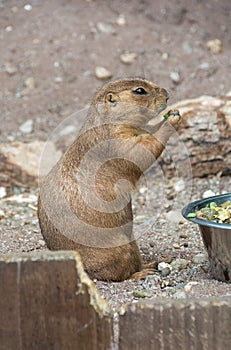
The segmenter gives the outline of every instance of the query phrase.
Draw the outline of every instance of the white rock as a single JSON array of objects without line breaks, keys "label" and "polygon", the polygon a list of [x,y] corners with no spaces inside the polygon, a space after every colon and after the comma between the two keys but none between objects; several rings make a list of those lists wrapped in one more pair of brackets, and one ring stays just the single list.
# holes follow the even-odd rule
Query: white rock
[{"label": "white rock", "polygon": [[33,129],[33,120],[30,119],[28,120],[19,127],[19,129],[21,132],[26,134],[27,133],[31,133]]},{"label": "white rock", "polygon": [[31,11],[32,10],[32,6],[30,4],[26,4],[24,7],[24,10],[27,11]]},{"label": "white rock", "polygon": [[32,77],[28,77],[24,82],[24,84],[27,88],[32,90],[33,89],[35,88],[35,79]]},{"label": "white rock", "polygon": [[29,195],[25,194],[20,194],[18,195],[14,195],[5,199],[4,201],[10,202],[23,203],[36,203],[38,199],[38,197],[36,195],[32,194]]},{"label": "white rock", "polygon": [[117,21],[116,21],[119,26],[124,26],[128,23],[127,22],[125,15],[121,14],[120,14],[117,19]]},{"label": "white rock", "polygon": [[185,188],[185,183],[183,179],[179,179],[179,180],[175,182],[173,186],[175,191],[178,192],[182,192]]},{"label": "white rock", "polygon": [[167,60],[169,58],[169,54],[167,53],[163,53],[162,55],[162,59],[165,60]]},{"label": "white rock", "polygon": [[6,32],[10,32],[14,29],[13,28],[12,26],[9,26],[5,27],[5,29]]},{"label": "white rock", "polygon": [[170,221],[171,222],[177,224],[183,220],[182,216],[180,212],[181,211],[175,210],[173,210],[166,213],[166,220]]},{"label": "white rock", "polygon": [[101,80],[106,80],[111,78],[112,77],[112,73],[107,69],[105,67],[97,66],[95,69],[95,73],[97,78]]},{"label": "white rock", "polygon": [[14,65],[10,63],[6,63],[4,67],[5,72],[6,72],[10,75],[14,75],[17,71],[17,67]]},{"label": "white rock", "polygon": [[207,261],[208,259],[208,258],[207,254],[202,253],[198,253],[200,254],[196,254],[193,258],[193,262],[196,264],[199,264]]},{"label": "white rock", "polygon": [[54,81],[57,83],[62,83],[63,82],[63,78],[59,76],[58,76],[54,78]]},{"label": "white rock", "polygon": [[209,68],[209,64],[206,62],[204,62],[200,64],[199,67],[199,68],[203,70],[207,70]]},{"label": "white rock", "polygon": [[0,198],[4,198],[6,195],[7,194],[6,189],[5,187],[0,187]]},{"label": "white rock", "polygon": [[43,240],[38,240],[39,245],[42,247],[46,245],[45,241]]},{"label": "white rock", "polygon": [[185,292],[189,292],[192,288],[194,286],[199,284],[200,283],[195,281],[191,281],[187,283],[184,288]]},{"label": "white rock", "polygon": [[139,190],[140,194],[145,194],[143,193],[147,192],[148,188],[146,187],[141,187]]},{"label": "white rock", "polygon": [[203,194],[203,198],[208,198],[214,196],[215,196],[215,192],[214,192],[211,190],[206,190]]},{"label": "white rock", "polygon": [[180,82],[180,74],[177,72],[171,72],[170,74],[170,78],[173,82],[177,84],[178,83]]},{"label": "white rock", "polygon": [[121,54],[120,59],[122,63],[128,64],[132,64],[135,60],[137,56],[137,54],[135,53],[123,53],[125,54]]},{"label": "white rock", "polygon": [[115,30],[113,26],[109,24],[103,22],[99,22],[98,24],[97,22],[97,28],[100,32],[110,34],[114,34],[115,32]]},{"label": "white rock", "polygon": [[163,269],[168,268],[171,270],[172,270],[172,266],[169,264],[165,262],[160,262],[158,265],[158,271],[162,271]]},{"label": "white rock", "polygon": [[182,258],[178,258],[176,259],[171,262],[171,266],[173,269],[180,270],[184,269],[188,266],[189,262],[188,260]]},{"label": "white rock", "polygon": [[135,224],[141,224],[150,219],[150,217],[143,215],[139,215],[135,217],[133,221]]}]

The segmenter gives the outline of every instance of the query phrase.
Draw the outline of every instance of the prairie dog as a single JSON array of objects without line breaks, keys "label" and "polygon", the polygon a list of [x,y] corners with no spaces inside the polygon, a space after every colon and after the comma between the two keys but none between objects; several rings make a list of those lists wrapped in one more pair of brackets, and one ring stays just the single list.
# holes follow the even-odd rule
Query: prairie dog
[{"label": "prairie dog", "polygon": [[169,138],[174,131],[179,126],[181,118],[178,111],[169,111],[167,120],[162,119],[157,125],[151,128],[147,123],[167,107],[168,94],[166,90],[144,79],[133,78],[113,81],[103,86],[96,94],[92,101],[86,121],[79,135],[60,160],[41,183],[38,205],[38,216],[42,234],[49,249],[56,250],[75,250],[80,253],[84,267],[90,277],[102,280],[122,281],[129,278],[136,278],[144,276],[149,273],[149,266],[143,265],[140,253],[132,231],[132,222],[133,218],[131,202],[131,192],[142,175],[162,153]]}]

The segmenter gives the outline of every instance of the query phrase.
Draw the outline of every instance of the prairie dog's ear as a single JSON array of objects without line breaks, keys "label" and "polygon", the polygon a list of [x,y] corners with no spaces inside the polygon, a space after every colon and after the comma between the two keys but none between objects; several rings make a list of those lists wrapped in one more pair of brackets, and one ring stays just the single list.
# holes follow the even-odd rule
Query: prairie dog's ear
[{"label": "prairie dog's ear", "polygon": [[112,106],[116,106],[116,105],[119,100],[119,96],[117,94],[110,92],[108,94],[107,92],[106,99],[105,97],[106,102],[110,104]]}]

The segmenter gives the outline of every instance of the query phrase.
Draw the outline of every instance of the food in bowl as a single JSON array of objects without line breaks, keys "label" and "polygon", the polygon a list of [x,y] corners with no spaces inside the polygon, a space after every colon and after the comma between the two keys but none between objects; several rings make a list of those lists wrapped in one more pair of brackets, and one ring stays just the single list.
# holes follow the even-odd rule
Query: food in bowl
[{"label": "food in bowl", "polygon": [[218,205],[217,203],[213,201],[209,203],[204,207],[199,209],[195,207],[195,211],[187,214],[187,218],[191,219],[194,218],[202,219],[214,222],[225,224],[231,224],[231,201],[227,201]]}]

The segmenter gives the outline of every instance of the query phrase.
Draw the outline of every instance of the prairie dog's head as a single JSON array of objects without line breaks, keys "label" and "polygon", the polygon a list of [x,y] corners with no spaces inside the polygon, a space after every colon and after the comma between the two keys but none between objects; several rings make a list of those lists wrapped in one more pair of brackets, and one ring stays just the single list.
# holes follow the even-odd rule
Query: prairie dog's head
[{"label": "prairie dog's head", "polygon": [[166,90],[147,80],[138,78],[133,78],[131,79],[123,79],[111,82],[103,86],[96,95],[93,101],[94,105],[102,106],[103,113],[116,117],[115,121],[125,122],[137,124],[135,119],[139,119],[139,125],[145,124],[151,119],[167,107],[168,94]]}]

